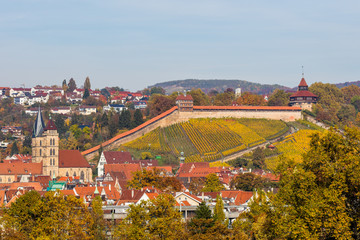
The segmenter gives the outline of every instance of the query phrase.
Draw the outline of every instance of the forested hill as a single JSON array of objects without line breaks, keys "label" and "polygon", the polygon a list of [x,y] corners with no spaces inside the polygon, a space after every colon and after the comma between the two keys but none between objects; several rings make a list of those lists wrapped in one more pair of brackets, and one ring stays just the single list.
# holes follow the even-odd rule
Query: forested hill
[{"label": "forested hill", "polygon": [[215,90],[219,92],[223,92],[228,88],[241,88],[242,92],[249,91],[258,94],[268,94],[272,92],[276,89],[290,90],[290,88],[276,84],[264,84],[254,83],[243,80],[205,80],[189,79],[184,80],[179,80],[169,81],[161,83],[158,83],[152,86],[149,86],[149,88],[154,87],[161,87],[166,90],[166,94],[170,94],[175,91],[191,90],[193,88],[200,88],[203,92],[207,93],[211,90]]},{"label": "forested hill", "polygon": [[352,85],[355,85],[360,87],[360,80],[358,81],[354,81],[350,82],[340,83],[334,84],[339,88],[341,88]]}]

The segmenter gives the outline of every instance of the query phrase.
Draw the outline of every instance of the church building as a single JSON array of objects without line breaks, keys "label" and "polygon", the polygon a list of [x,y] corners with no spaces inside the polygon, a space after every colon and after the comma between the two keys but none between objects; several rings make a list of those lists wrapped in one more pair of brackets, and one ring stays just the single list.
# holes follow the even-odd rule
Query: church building
[{"label": "church building", "polygon": [[41,110],[39,109],[33,129],[32,142],[32,163],[42,163],[43,175],[47,175],[51,177],[74,176],[78,176],[82,182],[88,182],[92,181],[92,171],[90,165],[78,150],[59,150],[59,135],[55,124],[50,118],[45,127],[45,125],[41,114]]}]

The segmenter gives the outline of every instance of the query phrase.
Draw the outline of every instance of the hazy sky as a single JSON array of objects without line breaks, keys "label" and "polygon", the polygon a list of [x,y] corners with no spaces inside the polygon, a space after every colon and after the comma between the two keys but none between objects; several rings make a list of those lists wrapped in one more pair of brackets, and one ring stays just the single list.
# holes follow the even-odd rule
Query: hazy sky
[{"label": "hazy sky", "polygon": [[18,87],[22,84],[28,86],[61,84],[64,79],[74,78],[78,86],[83,85],[86,75],[90,77],[92,88],[101,88],[107,86],[118,86],[133,90],[139,90],[158,82],[191,78],[200,79],[238,79],[270,84],[277,83],[292,87],[297,86],[301,77],[301,66],[304,65],[305,75],[308,84],[320,81],[333,83],[360,80],[360,1],[333,1],[329,0],[307,1],[287,1],[197,0],[131,0],[127,1],[87,0],[70,1],[20,0],[0,0],[0,86]]}]

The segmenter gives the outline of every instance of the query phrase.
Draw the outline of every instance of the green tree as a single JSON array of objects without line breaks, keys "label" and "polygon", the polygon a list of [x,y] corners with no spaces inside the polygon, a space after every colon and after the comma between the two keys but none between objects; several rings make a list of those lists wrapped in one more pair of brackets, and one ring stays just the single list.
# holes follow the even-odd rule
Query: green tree
[{"label": "green tree", "polygon": [[68,83],[68,87],[67,91],[70,92],[72,92],[77,88],[75,80],[72,78],[71,78]]},{"label": "green tree", "polygon": [[221,223],[225,223],[225,217],[224,206],[222,198],[220,195],[217,195],[215,208],[214,209],[213,219]]},{"label": "green tree", "polygon": [[210,104],[210,100],[209,96],[204,93],[200,88],[196,89],[192,89],[188,94],[192,96],[193,100],[193,105],[196,106],[206,106]]},{"label": "green tree", "polygon": [[351,86],[347,86],[341,89],[341,91],[344,97],[346,103],[350,103],[352,98],[355,96],[359,96],[360,94],[360,87],[355,85],[349,85]]},{"label": "green tree", "polygon": [[83,96],[84,101],[86,99],[90,96],[89,89],[85,88]]},{"label": "green tree", "polygon": [[134,123],[135,127],[140,125],[144,122],[142,113],[140,109],[136,109],[134,113]]},{"label": "green tree", "polygon": [[66,82],[66,79],[64,79],[62,83],[62,88],[64,92],[67,92],[68,88],[68,86]]},{"label": "green tree", "polygon": [[232,105],[232,103],[235,99],[235,94],[232,92],[223,92],[218,94],[213,97],[212,102],[213,100],[213,105],[218,106],[228,106]]},{"label": "green tree", "polygon": [[10,154],[11,156],[15,154],[19,154],[19,149],[17,145],[17,141],[14,141],[12,144],[11,150]]},{"label": "green tree", "polygon": [[151,95],[156,94],[166,95],[165,94],[165,90],[161,87],[152,87],[150,91],[150,93]]},{"label": "green tree", "polygon": [[351,106],[352,104],[359,113],[360,109],[360,95],[357,95],[351,98]]},{"label": "green tree", "polygon": [[87,90],[91,89],[91,87],[90,78],[87,76],[84,83],[84,89],[89,89]]},{"label": "green tree", "polygon": [[284,90],[276,89],[269,98],[268,103],[269,106],[289,106],[290,94],[285,92]]},{"label": "green tree", "polygon": [[210,173],[206,178],[205,187],[201,190],[204,192],[217,192],[224,189],[224,187],[221,183],[218,177],[215,173]]},{"label": "green tree", "polygon": [[124,108],[119,117],[119,128],[122,129],[127,128],[125,129],[130,129],[131,127],[131,114],[129,110],[125,109]]},{"label": "green tree", "polygon": [[269,180],[256,175],[252,173],[246,173],[242,174],[239,174],[230,181],[230,188],[235,189],[246,191],[252,191],[256,189],[263,188],[264,188],[271,185],[270,184]]},{"label": "green tree", "polygon": [[195,218],[200,219],[210,219],[212,218],[212,214],[210,209],[203,200],[198,206],[196,210],[195,211]]}]

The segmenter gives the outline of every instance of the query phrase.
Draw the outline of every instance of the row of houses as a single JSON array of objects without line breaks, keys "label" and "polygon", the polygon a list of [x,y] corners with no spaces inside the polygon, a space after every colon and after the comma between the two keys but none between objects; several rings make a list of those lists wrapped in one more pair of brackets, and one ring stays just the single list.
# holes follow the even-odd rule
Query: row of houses
[{"label": "row of houses", "polygon": [[[31,88],[18,88],[0,87],[0,96],[6,96],[14,98],[14,103],[22,105],[31,105],[35,103],[46,103],[50,98],[50,97],[56,100],[60,100],[64,98],[68,104],[69,103],[73,104],[82,102],[85,91],[85,89],[76,89],[72,92],[64,92],[63,88],[51,87],[46,87],[39,86]],[[109,104],[124,104],[127,102],[134,102],[135,106],[141,108],[144,103],[150,97],[138,92],[134,93],[129,91],[117,91],[109,90]],[[102,97],[101,91],[93,90],[89,89],[89,96],[99,99],[101,95]]]}]

